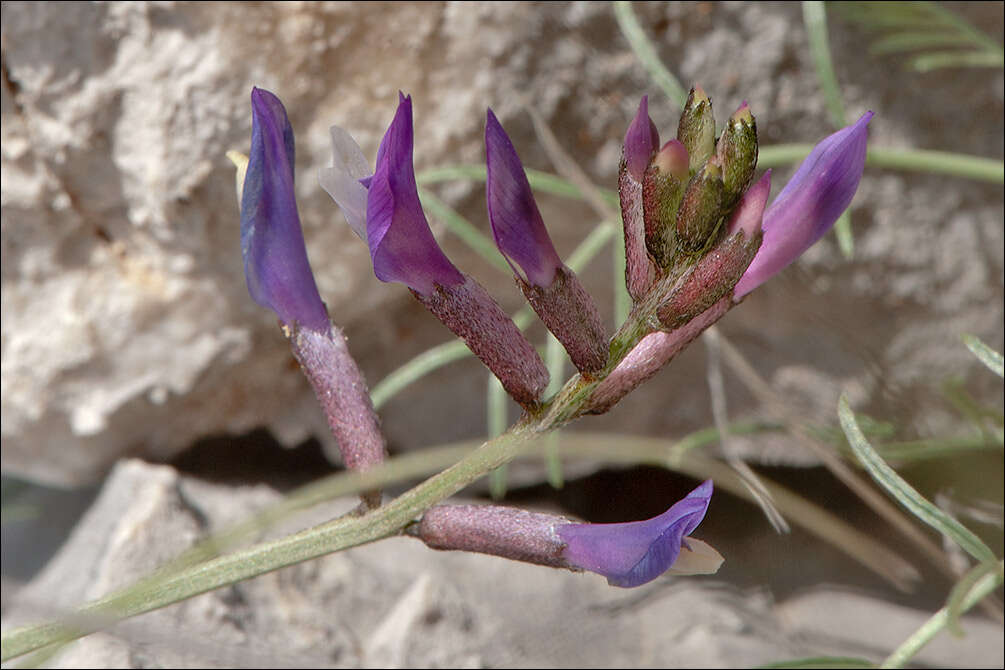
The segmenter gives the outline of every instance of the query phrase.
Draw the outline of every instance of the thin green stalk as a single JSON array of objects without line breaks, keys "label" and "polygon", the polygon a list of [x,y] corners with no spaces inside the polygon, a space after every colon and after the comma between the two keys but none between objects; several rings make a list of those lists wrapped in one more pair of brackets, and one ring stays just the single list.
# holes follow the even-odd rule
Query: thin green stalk
[{"label": "thin green stalk", "polygon": [[[500,381],[494,375],[488,374],[486,402],[487,438],[492,439],[504,433],[508,425],[508,397]],[[503,464],[489,473],[489,488],[490,496],[495,500],[500,500],[505,497],[507,486],[508,464]]]},{"label": "thin green stalk", "polygon": [[972,335],[965,334],[961,336],[964,343],[977,358],[990,370],[1000,377],[1005,377],[1005,357],[1000,353],[991,348],[978,338]]},{"label": "thin green stalk", "polygon": [[[155,582],[143,582],[137,588],[127,589],[86,605],[75,614],[75,624],[49,623],[11,630],[4,635],[0,657],[5,661],[54,644],[64,643],[100,629],[105,622],[135,616],[229,585],[337,551],[375,541],[396,533],[424,510],[457,492],[489,471],[510,460],[526,445],[531,433],[527,425],[517,424],[512,431],[489,442],[454,465],[429,479],[382,507],[360,517],[342,518],[283,538],[229,554],[185,569]],[[364,474],[361,479],[375,479]]]},{"label": "thin green stalk", "polygon": [[831,121],[836,129],[846,126],[844,107],[839,86],[833,64],[828,40],[826,11],[824,2],[816,0],[802,2],[803,17],[808,37],[810,50],[820,85],[824,95]]},{"label": "thin green stalk", "polygon": [[655,83],[662,89],[669,99],[676,103],[678,107],[682,109],[687,99],[688,93],[669,70],[664,66],[652,43],[639,23],[630,2],[624,1],[613,2],[614,15],[622,32],[641,63]]},{"label": "thin green stalk", "polygon": [[[545,393],[547,398],[560,391],[565,372],[566,353],[561,344],[554,335],[549,334],[546,345],[545,361],[549,374],[549,383]],[[556,430],[546,435],[543,450],[548,479],[551,486],[556,489],[561,489],[564,485],[564,477],[561,460],[558,453],[560,431]]]},{"label": "thin green stalk", "polygon": [[856,456],[875,481],[912,514],[917,518],[951,539],[979,562],[995,561],[997,559],[991,549],[972,532],[925,498],[888,465],[883,460],[863,435],[849,406],[846,396],[842,394],[838,406],[838,412],[841,425]]},{"label": "thin green stalk", "polygon": [[[950,623],[950,616],[948,607],[943,607],[924,624],[887,658],[880,664],[879,668],[901,668]],[[962,603],[961,612],[967,611],[1000,586],[1003,582],[1003,564],[999,561],[997,570],[986,575],[977,582]]]},{"label": "thin green stalk", "polygon": [[[867,152],[867,166],[890,169],[950,175],[1001,184],[1005,184],[1005,162],[997,160],[939,151],[904,149],[893,149],[870,147]],[[758,167],[776,167],[796,163],[806,157],[814,146],[810,144],[782,144],[759,148]]]}]

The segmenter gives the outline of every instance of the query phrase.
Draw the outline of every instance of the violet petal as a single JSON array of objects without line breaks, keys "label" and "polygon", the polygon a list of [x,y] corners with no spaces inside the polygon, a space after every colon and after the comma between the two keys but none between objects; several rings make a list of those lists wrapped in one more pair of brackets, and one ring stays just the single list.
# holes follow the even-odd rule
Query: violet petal
[{"label": "violet petal", "polygon": [[610,585],[631,588],[652,581],[671,567],[678,556],[683,539],[692,532],[704,518],[713,490],[712,480],[707,480],[664,513],[646,521],[610,524],[570,524],[557,526],[556,531],[566,544],[563,556],[570,564],[606,576]]},{"label": "violet petal", "polygon": [[366,213],[367,225],[367,240],[371,253],[375,275],[381,280],[401,282],[423,295],[431,294],[437,285],[450,286],[462,283],[464,278],[443,253],[432,234],[420,203],[413,165],[413,136],[411,98],[400,94],[398,110],[380,145],[377,156],[376,170],[369,184]]},{"label": "violet petal", "polygon": [[284,324],[291,327],[296,323],[319,332],[327,332],[330,326],[327,312],[321,299],[310,268],[298,214],[294,189],[294,135],[284,107],[276,95],[255,87],[251,95],[253,122],[251,147],[241,200],[241,240],[247,286],[252,297],[257,303],[273,310]]},{"label": "violet petal", "polygon": [[868,111],[856,123],[842,129],[826,138],[816,145],[781,192],[767,209],[763,217],[763,242],[757,255],[736,287],[735,298],[740,298],[786,267],[825,234],[849,205],[858,187],[865,164],[868,134],[867,127],[874,113]]},{"label": "violet petal", "polygon": [[545,289],[552,284],[562,263],[547,232],[519,157],[510,139],[490,108],[487,112],[485,136],[487,168],[486,195],[489,218],[496,245],[510,264],[516,274],[529,283]]}]

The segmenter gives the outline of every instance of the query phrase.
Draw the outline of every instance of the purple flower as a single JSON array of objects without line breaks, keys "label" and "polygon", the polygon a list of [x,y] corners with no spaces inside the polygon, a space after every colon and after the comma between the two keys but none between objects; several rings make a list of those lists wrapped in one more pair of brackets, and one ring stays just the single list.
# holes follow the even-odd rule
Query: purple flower
[{"label": "purple flower", "polygon": [[622,587],[639,586],[656,578],[673,566],[688,535],[695,530],[704,517],[713,491],[712,481],[707,480],[662,515],[644,521],[610,524],[570,524],[557,526],[556,531],[566,546],[561,555],[569,564],[606,576],[609,584]]},{"label": "purple flower", "polygon": [[643,96],[640,103],[637,114],[626,132],[624,143],[624,157],[629,171],[636,181],[641,183],[646,170],[652,158],[653,153],[659,148],[659,137],[658,130],[648,114],[648,96]]},{"label": "purple flower", "polygon": [[868,111],[855,123],[831,135],[816,145],[781,192],[767,209],[763,217],[763,239],[760,249],[735,289],[735,298],[739,299],[785,268],[828,231],[840,215],[849,205],[856,191],[864,168],[868,136],[867,127],[874,113]]},{"label": "purple flower", "polygon": [[490,223],[497,246],[518,276],[533,285],[544,288],[549,286],[556,280],[556,273],[562,264],[545,227],[517,152],[492,110],[488,108],[485,135],[487,162],[486,197]]},{"label": "purple flower", "polygon": [[251,147],[241,200],[241,241],[247,285],[252,298],[258,303],[273,310],[284,325],[291,327],[297,324],[318,332],[327,332],[330,328],[329,318],[316,286],[308,260],[294,194],[294,136],[284,107],[276,95],[255,87],[251,95],[253,120]]},{"label": "purple flower", "polygon": [[375,274],[382,281],[398,281],[424,296],[432,294],[437,286],[455,286],[464,282],[464,277],[446,257],[433,237],[419,200],[413,164],[413,132],[411,99],[399,93],[399,105],[395,116],[378,149],[375,173],[369,180],[362,180],[368,191],[366,207],[366,232]]}]

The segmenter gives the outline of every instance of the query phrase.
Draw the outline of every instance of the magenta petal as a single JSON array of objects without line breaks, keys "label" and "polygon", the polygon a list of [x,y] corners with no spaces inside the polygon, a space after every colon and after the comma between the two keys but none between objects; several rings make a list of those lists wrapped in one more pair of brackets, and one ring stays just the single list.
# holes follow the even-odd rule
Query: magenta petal
[{"label": "magenta petal", "polygon": [[645,521],[610,524],[571,524],[556,526],[556,532],[567,545],[562,555],[570,564],[606,576],[610,585],[624,587],[639,586],[658,577],[671,567],[679,554],[682,541],[697,527],[704,517],[713,491],[712,480],[707,480],[663,514]]},{"label": "magenta petal", "polygon": [[283,105],[275,95],[262,89],[254,88],[251,95],[253,122],[251,147],[241,202],[241,240],[247,286],[252,297],[257,303],[273,310],[284,324],[292,326],[296,323],[315,331],[328,332],[329,319],[312,274],[307,255],[296,204],[294,188],[294,136]]},{"label": "magenta petal", "polygon": [[398,110],[379,147],[375,173],[369,182],[366,212],[367,226],[367,240],[371,253],[375,275],[381,280],[401,282],[423,295],[432,294],[437,284],[448,286],[462,283],[464,278],[442,252],[431,232],[419,200],[413,164],[413,129],[410,97],[401,95]]},{"label": "magenta petal", "polygon": [[641,183],[654,153],[659,147],[659,135],[655,125],[648,114],[648,96],[642,96],[637,114],[627,130],[624,142],[624,156],[629,171],[636,181]]},{"label": "magenta petal", "polygon": [[781,192],[767,209],[763,217],[763,239],[759,252],[735,288],[735,298],[740,298],[786,267],[825,234],[849,205],[857,189],[864,169],[868,137],[867,126],[874,114],[868,111],[855,124],[848,126],[829,136],[816,145]]},{"label": "magenta petal", "polygon": [[487,166],[486,195],[489,218],[496,245],[513,268],[515,274],[522,275],[517,266],[521,267],[525,281],[545,289],[554,282],[557,271],[562,264],[544,225],[521,162],[511,141],[492,111],[488,108],[485,135]]}]

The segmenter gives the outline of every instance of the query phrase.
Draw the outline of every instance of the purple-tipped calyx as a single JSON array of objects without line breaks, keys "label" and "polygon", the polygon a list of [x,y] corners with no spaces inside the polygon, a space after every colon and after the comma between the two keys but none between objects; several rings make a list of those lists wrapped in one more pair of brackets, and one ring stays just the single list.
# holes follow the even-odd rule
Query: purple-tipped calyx
[{"label": "purple-tipped calyx", "polygon": [[265,90],[254,87],[251,95],[252,109],[252,140],[241,200],[241,241],[246,280],[251,297],[259,304],[273,310],[284,325],[291,329],[298,325],[319,332],[327,332],[330,327],[328,315],[317,288],[308,260],[295,198],[294,185],[294,136],[285,109],[277,96]]},{"label": "purple-tipped calyx", "polygon": [[485,131],[486,157],[487,163],[486,196],[489,219],[496,244],[517,275],[529,283],[542,288],[550,286],[556,280],[556,273],[562,263],[546,230],[519,157],[512,143],[491,109],[488,109]]},{"label": "purple-tipped calyx", "polygon": [[713,490],[713,483],[709,480],[700,485],[665,513],[645,521],[610,524],[570,524],[558,526],[555,530],[566,546],[562,553],[563,558],[571,565],[603,575],[611,585],[622,587],[638,586],[657,578],[675,564],[690,533],[694,531],[705,516]]},{"label": "purple-tipped calyx", "polygon": [[642,96],[637,114],[626,132],[624,143],[624,157],[628,170],[637,182],[642,182],[645,172],[653,158],[653,154],[659,146],[659,136],[657,128],[648,114],[648,96]]},{"label": "purple-tipped calyx", "polygon": [[378,149],[375,172],[369,181],[366,208],[366,239],[371,253],[375,275],[382,281],[404,283],[419,294],[426,296],[432,294],[437,286],[455,286],[464,282],[464,277],[445,256],[432,234],[419,200],[413,164],[413,131],[411,98],[399,93],[399,105],[395,116]]},{"label": "purple-tipped calyx", "polygon": [[868,111],[855,123],[842,129],[826,138],[816,145],[781,192],[766,210],[763,217],[763,239],[760,249],[735,289],[735,297],[739,299],[785,268],[828,231],[851,201],[857,189],[864,169],[868,137],[867,126],[874,114]]}]

